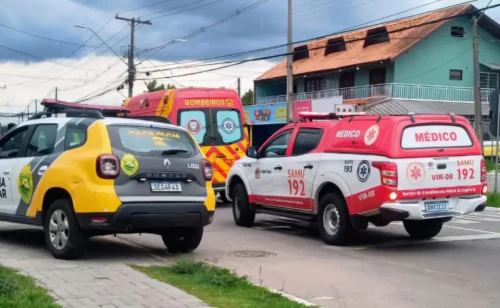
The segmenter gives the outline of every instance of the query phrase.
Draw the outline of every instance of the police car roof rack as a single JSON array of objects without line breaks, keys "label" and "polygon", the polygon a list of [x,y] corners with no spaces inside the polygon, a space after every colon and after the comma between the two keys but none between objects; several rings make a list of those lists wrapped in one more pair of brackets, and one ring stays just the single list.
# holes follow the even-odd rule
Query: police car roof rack
[{"label": "police car roof rack", "polygon": [[304,121],[308,121],[310,122],[314,120],[337,120],[346,117],[353,117],[355,116],[368,115],[364,112],[359,112],[341,113],[337,113],[317,112],[302,112],[298,114],[302,119]]},{"label": "police car roof rack", "polygon": [[68,117],[82,117],[87,118],[104,119],[104,118],[103,114],[99,111],[95,110],[91,110],[67,109],[60,109],[56,111],[48,111],[40,112],[36,114],[29,118],[29,120],[32,120],[39,119],[47,117],[51,117],[54,115],[61,114],[65,114],[67,118]]}]

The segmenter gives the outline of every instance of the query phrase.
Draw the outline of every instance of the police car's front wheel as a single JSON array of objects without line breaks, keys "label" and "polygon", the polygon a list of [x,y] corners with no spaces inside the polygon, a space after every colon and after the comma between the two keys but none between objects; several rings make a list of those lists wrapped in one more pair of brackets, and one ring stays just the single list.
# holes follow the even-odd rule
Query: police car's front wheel
[{"label": "police car's front wheel", "polygon": [[70,201],[66,199],[58,199],[51,204],[46,212],[44,224],[45,241],[48,248],[55,258],[69,260],[76,259],[84,254],[87,242],[87,238],[81,231],[79,227]]},{"label": "police car's front wheel", "polygon": [[429,239],[439,234],[442,228],[443,224],[443,219],[431,219],[429,220],[411,220],[403,221],[404,228],[411,237],[417,239]]},{"label": "police car's front wheel", "polygon": [[318,220],[318,225],[319,231],[325,243],[332,245],[346,245],[353,232],[353,228],[350,219],[349,213],[344,198],[336,194],[327,194],[321,198],[319,205]]}]

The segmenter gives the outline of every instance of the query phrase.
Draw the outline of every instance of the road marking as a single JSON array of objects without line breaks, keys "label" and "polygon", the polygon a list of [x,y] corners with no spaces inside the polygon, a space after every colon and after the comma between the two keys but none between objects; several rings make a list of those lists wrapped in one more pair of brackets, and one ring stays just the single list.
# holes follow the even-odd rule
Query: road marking
[{"label": "road marking", "polygon": [[[351,248],[354,250],[364,250],[372,248],[383,248],[401,246],[417,244],[437,243],[442,242],[467,241],[477,240],[481,240],[500,239],[500,233],[494,233],[492,234],[464,235],[458,236],[450,236],[436,237],[432,239],[428,240],[411,240],[391,241],[386,243],[370,245],[362,246],[355,246]],[[330,246],[320,246],[323,248],[334,249],[338,249],[338,247]]]},{"label": "road marking", "polygon": [[494,234],[500,235],[500,233],[496,232],[494,232],[482,230],[467,228],[459,227],[455,226],[451,226],[444,224],[443,226],[448,228],[464,230],[477,232],[481,233]]}]

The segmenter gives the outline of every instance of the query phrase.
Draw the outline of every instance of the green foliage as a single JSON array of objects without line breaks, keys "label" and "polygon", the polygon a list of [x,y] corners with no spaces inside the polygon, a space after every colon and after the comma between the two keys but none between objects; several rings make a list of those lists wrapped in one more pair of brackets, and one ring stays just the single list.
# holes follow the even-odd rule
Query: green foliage
[{"label": "green foliage", "polygon": [[158,84],[156,80],[152,80],[151,82],[145,83],[147,88],[148,92],[153,92],[168,89],[173,89],[177,88],[173,85],[169,84],[168,83],[166,87],[164,84]]},{"label": "green foliage", "polygon": [[253,105],[254,91],[250,89],[242,96],[241,101],[242,99],[242,104],[245,106],[249,105]]}]

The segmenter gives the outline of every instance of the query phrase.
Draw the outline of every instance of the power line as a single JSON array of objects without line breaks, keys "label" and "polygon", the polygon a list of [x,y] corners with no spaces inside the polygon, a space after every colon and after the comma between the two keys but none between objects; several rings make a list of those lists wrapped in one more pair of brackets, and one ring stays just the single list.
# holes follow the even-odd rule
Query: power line
[{"label": "power line", "polygon": [[161,1],[147,5],[140,7],[124,11],[119,12],[116,14],[121,14],[138,10],[141,10],[150,7],[155,6],[159,4],[161,4],[172,1],[173,0],[165,0]]},{"label": "power line", "polygon": [[84,47],[94,48],[98,48],[97,46],[89,45],[83,45],[79,43],[72,42],[60,40],[42,36],[24,31],[19,29],[14,28],[10,26],[3,24],[0,23],[0,26],[11,30],[14,31],[25,34],[29,36],[35,37],[41,39],[59,43],[77,46]]},{"label": "power line", "polygon": [[[264,4],[270,0],[258,0],[240,9],[236,9],[234,12],[227,15],[213,23],[209,25],[201,27],[201,28],[181,38],[184,40],[188,40],[200,34],[210,30],[227,22],[242,14],[254,9]],[[152,57],[152,56],[166,47],[170,45],[175,44],[176,40],[174,40],[162,45],[152,48],[145,50],[148,51],[153,51],[153,53],[148,56],[146,60]],[[146,61],[144,60],[139,63],[139,65]],[[224,1],[220,0],[218,1]]]},{"label": "power line", "polygon": [[[238,61],[231,61],[219,63],[217,64],[228,64],[221,67],[214,68],[199,72],[189,73],[173,76],[171,77],[181,77],[193,75],[217,70],[245,63],[263,60],[267,60],[273,58],[287,56],[291,53],[284,53],[280,54],[257,58]],[[469,12],[464,13],[460,13],[452,16],[440,18],[435,20],[430,21],[419,24],[401,28],[391,31],[387,31],[388,34],[393,33],[405,31],[411,29],[433,24],[452,19],[458,17],[473,14]],[[361,38],[358,38],[347,41],[345,41],[345,44],[364,40],[367,38],[374,36],[378,36],[380,34],[375,34],[371,35],[367,35]],[[340,43],[336,43],[330,44],[313,48],[309,48],[309,51],[319,49],[323,49],[330,46],[338,45]],[[477,10],[480,11],[500,7],[500,4],[487,7]],[[146,78],[144,79],[138,79],[141,80],[149,80]]]},{"label": "power line", "polygon": [[[149,16],[159,14],[170,11],[175,10],[193,5],[194,4],[202,2],[207,0],[200,0],[186,4],[174,7],[168,9],[150,13],[139,16],[141,18],[147,16]],[[206,6],[207,5],[202,5],[202,6],[191,8],[177,12],[171,13],[165,15],[157,16],[150,19],[154,19],[169,16],[184,12],[190,11],[196,9],[200,7]],[[215,2],[222,1],[224,0],[219,0]]]},{"label": "power line", "polygon": [[67,65],[54,61],[36,56],[32,54],[21,51],[4,45],[0,44],[0,47],[11,51],[17,53],[42,61],[47,62],[53,63],[58,65],[72,68],[77,69],[78,69],[89,71],[93,71],[100,72],[103,70],[97,70],[84,68],[74,67],[76,66]]},{"label": "power line", "polygon": [[[293,44],[298,44],[302,43],[326,38],[327,37],[341,34],[346,31],[353,31],[357,30],[362,29],[363,26],[385,19],[408,12],[429,5],[430,5],[443,0],[435,0],[435,1],[416,6],[400,12],[382,17],[377,19],[354,26],[342,29],[336,32],[321,36],[310,39],[306,39],[293,42]],[[285,47],[289,44],[281,44],[273,46],[247,51],[236,53],[228,54],[220,56],[212,57],[199,60],[189,60],[174,64],[170,64],[159,66],[170,66],[174,65],[171,69],[184,68],[180,66],[175,67],[175,65],[185,64],[203,62],[236,57],[248,55],[262,52],[284,47]],[[470,3],[471,1],[465,2],[460,4]],[[405,17],[408,18],[415,16]]]}]

